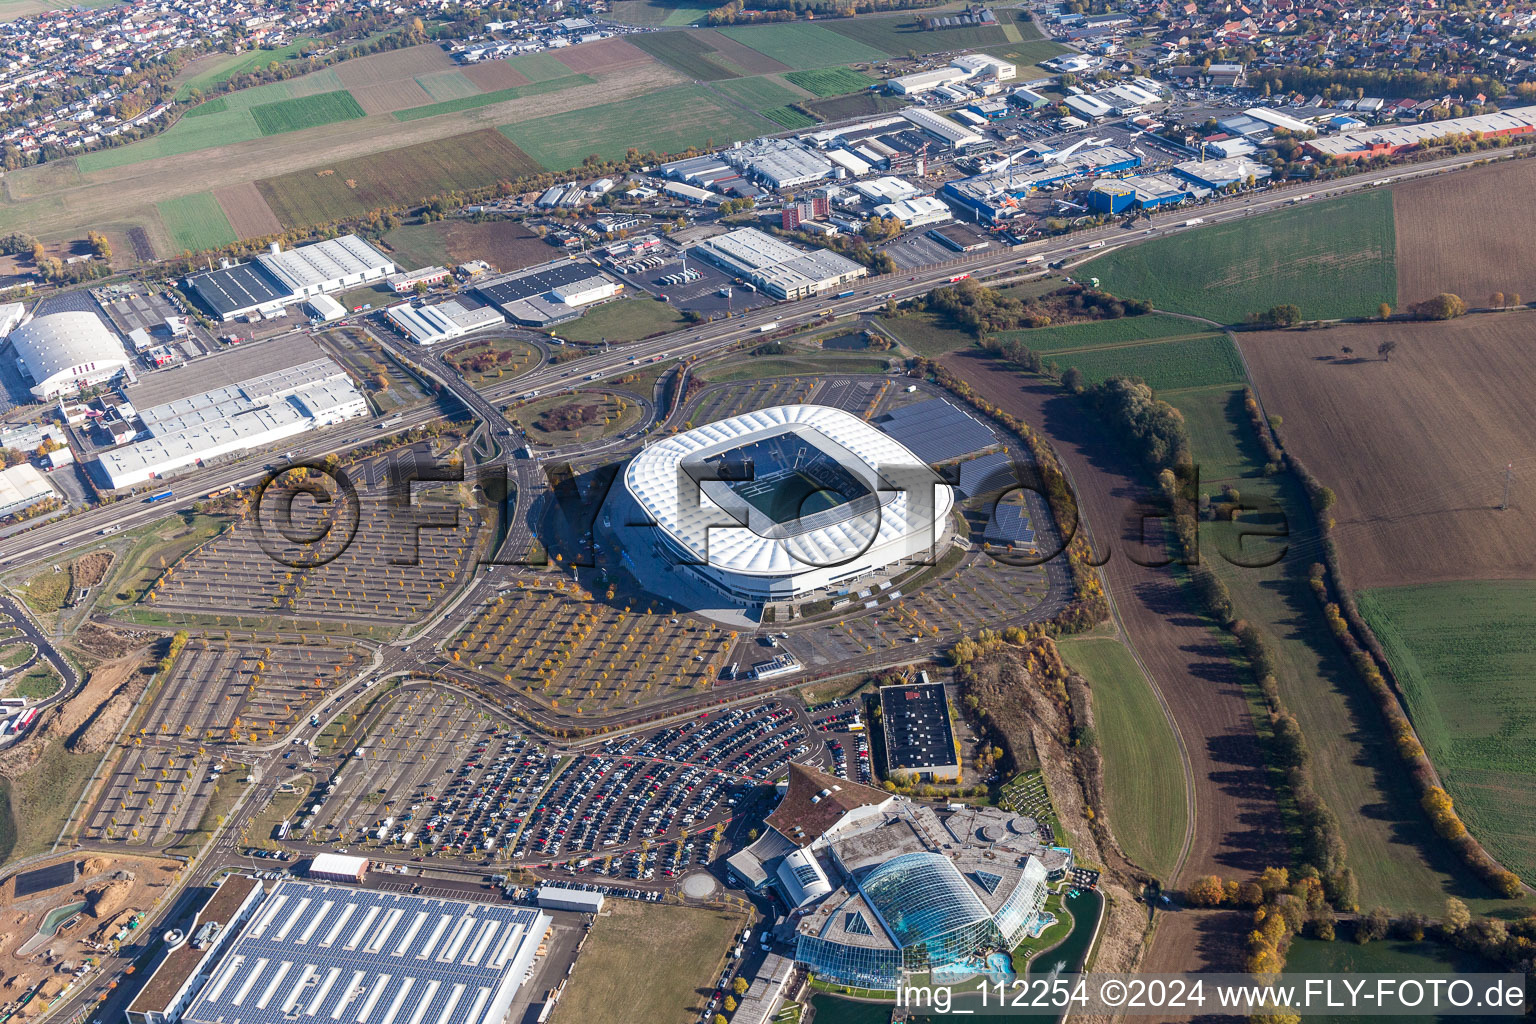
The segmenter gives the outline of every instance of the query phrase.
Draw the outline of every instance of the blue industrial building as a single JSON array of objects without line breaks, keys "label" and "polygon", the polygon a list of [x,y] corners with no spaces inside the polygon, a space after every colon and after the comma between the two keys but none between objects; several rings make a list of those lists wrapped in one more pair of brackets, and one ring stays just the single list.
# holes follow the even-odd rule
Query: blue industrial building
[{"label": "blue industrial building", "polygon": [[1020,201],[1033,190],[1092,175],[1109,175],[1135,169],[1142,161],[1140,156],[1117,147],[1107,146],[1073,153],[1056,162],[1035,161],[1027,165],[1004,168],[947,183],[942,190],[945,197],[970,211],[975,221],[1000,222],[1018,214]]}]

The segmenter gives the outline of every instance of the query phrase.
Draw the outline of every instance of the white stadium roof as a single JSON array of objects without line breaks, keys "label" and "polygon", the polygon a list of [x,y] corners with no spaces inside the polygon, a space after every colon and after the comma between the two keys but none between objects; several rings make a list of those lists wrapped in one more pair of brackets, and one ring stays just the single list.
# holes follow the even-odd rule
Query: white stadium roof
[{"label": "white stadium roof", "polygon": [[122,344],[94,312],[66,311],[38,317],[11,333],[10,340],[15,346],[17,357],[21,359],[37,385],[41,386],[55,377],[88,365],[96,375],[125,366],[129,360]]},{"label": "white stadium roof", "polygon": [[[626,471],[626,487],[645,513],[682,548],[715,569],[747,575],[780,576],[854,560],[862,553],[932,530],[936,539],[953,504],[952,488],[942,484],[922,460],[878,429],[844,410],[814,405],[792,405],[767,408],[708,424],[650,445],[634,458]],[[802,432],[814,444],[814,434],[831,443],[829,453],[863,482],[875,481],[881,504],[831,522],[829,513],[814,513],[796,525],[813,527],[799,534],[778,529],[750,530],[695,485],[683,465],[791,431]],[[898,488],[916,478],[933,480],[932,497]],[[850,455],[855,465],[844,464]]]}]

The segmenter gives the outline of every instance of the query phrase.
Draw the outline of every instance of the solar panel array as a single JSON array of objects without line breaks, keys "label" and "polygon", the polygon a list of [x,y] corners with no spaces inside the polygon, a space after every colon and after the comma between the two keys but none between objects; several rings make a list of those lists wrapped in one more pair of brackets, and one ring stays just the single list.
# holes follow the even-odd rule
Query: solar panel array
[{"label": "solar panel array", "polygon": [[301,1018],[323,1024],[497,1024],[505,1013],[549,921],[536,910],[296,882],[283,882],[268,896],[245,931],[236,939],[183,1019],[202,1024],[275,1024]]},{"label": "solar panel array", "polygon": [[1026,548],[1034,546],[1034,534],[1026,511],[1022,506],[1014,504],[999,504],[994,508],[992,517],[984,533],[985,542],[992,545]]},{"label": "solar panel array", "polygon": [[942,399],[930,399],[894,410],[875,423],[880,429],[924,461],[931,464],[946,462],[985,449],[997,443],[990,429],[972,416]]},{"label": "solar panel array", "polygon": [[1013,467],[1010,454],[1006,452],[996,452],[963,462],[959,466],[959,475],[956,487],[958,496],[963,500],[982,494],[1004,490],[1018,485],[1017,475]]}]

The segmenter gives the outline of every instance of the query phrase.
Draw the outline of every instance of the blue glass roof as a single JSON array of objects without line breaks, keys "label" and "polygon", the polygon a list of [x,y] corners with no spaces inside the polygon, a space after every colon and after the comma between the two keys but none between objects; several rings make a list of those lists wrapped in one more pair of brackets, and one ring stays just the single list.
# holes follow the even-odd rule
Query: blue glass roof
[{"label": "blue glass roof", "polygon": [[899,946],[911,946],[990,917],[985,907],[952,863],[941,855],[929,851],[899,856],[878,867],[862,881],[860,888]]}]

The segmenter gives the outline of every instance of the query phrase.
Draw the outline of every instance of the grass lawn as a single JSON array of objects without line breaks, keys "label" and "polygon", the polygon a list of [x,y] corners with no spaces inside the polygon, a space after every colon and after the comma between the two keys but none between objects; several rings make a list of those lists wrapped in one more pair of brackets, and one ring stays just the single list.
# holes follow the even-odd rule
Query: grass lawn
[{"label": "grass lawn", "polygon": [[437,223],[405,224],[385,234],[383,240],[401,265],[411,266],[448,265],[449,256],[445,238]]},{"label": "grass lawn", "polygon": [[1054,354],[1050,357],[1064,369],[1074,366],[1081,370],[1089,382],[1096,383],[1113,376],[1135,376],[1143,379],[1157,391],[1242,382],[1244,378],[1241,362],[1229,338],[1223,334],[1205,334],[1179,340],[1157,341],[1142,344],[1090,349]]},{"label": "grass lawn", "polygon": [[237,241],[238,237],[219,203],[211,192],[201,192],[171,199],[157,204],[156,209],[169,235],[175,251],[195,253],[221,247]]},{"label": "grass lawn", "polygon": [[[600,393],[580,393],[549,396],[509,408],[508,415],[522,425],[532,443],[553,447],[577,443],[589,443],[618,433],[638,423],[642,409],[638,402]],[[574,407],[592,411],[593,422],[564,429],[554,428],[542,417],[556,411],[567,411]]]},{"label": "grass lawn", "polygon": [[1247,315],[1283,303],[1294,303],[1306,319],[1374,315],[1381,301],[1396,305],[1395,234],[1391,193],[1376,191],[1188,231],[1119,250],[1089,262],[1075,273],[1081,279],[1096,275],[1108,292],[1151,300],[1159,308],[1202,316],[1224,323],[1241,323]]},{"label": "grass lawn", "polygon": [[55,573],[51,566],[31,577],[21,590],[21,596],[27,605],[36,613],[44,614],[58,611],[62,607],[69,588],[69,573],[61,566],[61,571]]},{"label": "grass lawn", "polygon": [[801,70],[880,60],[886,55],[879,49],[823,26],[806,22],[786,22],[755,26],[733,26],[720,29],[722,34],[794,69]]},{"label": "grass lawn", "polygon": [[924,312],[908,312],[894,318],[880,317],[877,322],[906,347],[918,355],[932,358],[953,351],[969,348],[977,343],[970,334],[943,326],[940,314]]},{"label": "grass lawn", "polygon": [[[46,852],[57,838],[81,792],[88,783],[101,758],[100,754],[72,754],[67,752],[62,737],[48,740],[38,762],[16,779],[9,781],[11,848],[7,851],[6,860],[19,859]],[[5,823],[0,820],[0,850],[5,844]]]},{"label": "grass lawn", "polygon": [[675,308],[668,303],[646,296],[636,296],[606,303],[589,311],[576,321],[554,328],[561,339],[580,342],[630,342],[674,329],[683,324],[684,320]]},{"label": "grass lawn", "polygon": [[1204,332],[1203,324],[1186,319],[1158,314],[1147,315],[1031,329],[997,332],[998,340],[1017,340],[1043,355],[1057,352],[1091,347],[1161,338],[1187,336]]},{"label": "grass lawn", "polygon": [[688,84],[671,87],[644,96],[503,126],[499,130],[513,143],[545,169],[559,171],[574,167],[592,153],[608,159],[621,159],[629,147],[666,154],[678,153],[694,145],[720,145],[761,134],[761,122],[713,97],[706,87]]},{"label": "grass lawn", "polygon": [[[1319,544],[1298,485],[1289,475],[1262,477],[1262,458],[1251,424],[1231,388],[1206,388],[1166,396],[1187,417],[1203,494],[1218,494],[1225,482],[1237,487],[1245,501],[1274,501],[1275,515],[1245,515],[1243,523],[1202,525],[1201,558],[1227,582],[1237,615],[1262,628],[1273,640],[1277,680],[1282,698],[1299,723],[1312,756],[1314,785],[1338,819],[1348,864],[1358,876],[1361,906],[1439,913],[1446,895],[1456,895],[1480,910],[1497,904],[1429,827],[1413,787],[1383,727],[1379,711],[1325,625],[1306,575]],[[1235,531],[1264,529],[1288,523],[1288,536],[1277,540],[1237,539]]]},{"label": "grass lawn", "polygon": [[888,360],[855,354],[826,353],[818,355],[798,355],[739,357],[702,367],[696,371],[696,376],[705,381],[716,382],[784,376],[810,377],[831,374],[885,374],[888,369]]},{"label": "grass lawn", "polygon": [[1070,666],[1090,682],[1099,745],[1104,759],[1104,786],[1110,825],[1128,856],[1160,878],[1168,879],[1177,861],[1185,833],[1186,786],[1174,733],[1143,672],[1120,641],[1106,638],[1063,640],[1058,646]]},{"label": "grass lawn", "polygon": [[62,685],[62,680],[48,662],[40,660],[37,664],[18,679],[11,688],[11,695],[37,700],[52,696]]},{"label": "grass lawn", "polygon": [[431,104],[394,112],[395,120],[406,121],[479,107],[510,100],[549,93],[588,84],[595,84],[597,79],[585,74],[568,74],[563,77],[543,80],[524,85],[478,94],[455,97]]},{"label": "grass lawn", "polygon": [[[574,1024],[613,1019],[615,1007],[623,1007],[623,1019],[664,1024],[698,1017],[707,998],[703,994],[718,976],[735,938],[747,920],[737,912],[612,900],[594,924],[564,994],[553,1015],[552,1024]],[[665,969],[657,969],[658,951],[664,950]]]},{"label": "grass lawn", "polygon": [[0,669],[13,670],[23,664],[31,658],[35,652],[35,646],[31,643],[25,641],[0,647]]},{"label": "grass lawn", "polygon": [[1498,858],[1522,877],[1536,877],[1536,703],[1532,699],[1531,679],[1536,675],[1536,581],[1465,581],[1441,584],[1365,590],[1359,594],[1360,609],[1382,643],[1404,689],[1415,728],[1469,829]]},{"label": "grass lawn", "polygon": [[[370,304],[375,308],[398,303],[402,299],[386,284],[377,284],[347,291],[337,296],[337,300],[349,311],[357,307]],[[423,266],[442,263],[441,260],[415,260],[415,265]]]},{"label": "grass lawn", "polygon": [[789,72],[784,76],[786,80],[818,97],[831,97],[864,90],[879,83],[880,79],[846,68],[828,68],[818,70]]},{"label": "grass lawn", "polygon": [[[1340,926],[1337,941],[1327,942],[1314,938],[1296,937],[1287,952],[1285,968],[1289,972],[1366,975],[1379,973],[1421,977],[1434,974],[1467,974],[1499,971],[1498,966],[1471,953],[1429,941],[1414,943],[1397,938],[1360,945],[1350,939],[1350,929]],[[1381,1016],[1345,1014],[1309,1014],[1305,1018],[1311,1024],[1375,1024],[1381,1020]],[[1421,1017],[1425,1021],[1492,1021],[1493,1017],[1445,1017]]]},{"label": "grass lawn", "polygon": [[248,845],[260,848],[276,848],[275,836],[279,823],[293,820],[307,800],[315,784],[315,780],[309,776],[301,776],[293,782],[296,791],[289,793],[278,791],[265,807],[256,812],[248,819],[243,841]]}]

